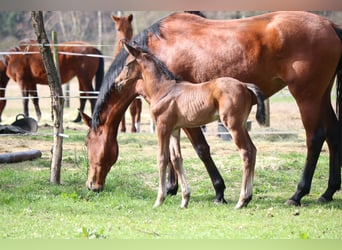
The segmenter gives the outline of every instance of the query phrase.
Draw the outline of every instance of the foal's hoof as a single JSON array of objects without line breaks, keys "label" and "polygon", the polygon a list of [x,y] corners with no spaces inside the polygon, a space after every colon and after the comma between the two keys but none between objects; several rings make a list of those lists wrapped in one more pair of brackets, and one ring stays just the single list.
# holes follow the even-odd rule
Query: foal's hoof
[{"label": "foal's hoof", "polygon": [[332,201],[334,199],[330,198],[327,198],[323,196],[322,196],[316,201],[319,203],[328,203]]},{"label": "foal's hoof", "polygon": [[235,209],[240,209],[246,207],[247,207],[247,206],[252,199],[252,196],[243,200],[239,200],[235,207]]},{"label": "foal's hoof", "polygon": [[290,199],[284,203],[286,204],[284,205],[291,206],[301,206],[301,203],[293,200],[291,199]]}]

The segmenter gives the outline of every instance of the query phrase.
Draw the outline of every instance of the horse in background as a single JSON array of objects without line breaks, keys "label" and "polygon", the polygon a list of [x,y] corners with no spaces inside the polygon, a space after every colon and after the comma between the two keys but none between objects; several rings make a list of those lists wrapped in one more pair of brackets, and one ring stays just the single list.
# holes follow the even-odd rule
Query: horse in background
[{"label": "horse in background", "polygon": [[[99,91],[102,83],[104,72],[104,59],[101,57],[87,56],[88,55],[102,55],[101,51],[87,43],[79,41],[74,41],[70,42],[66,42],[62,45],[58,47],[59,55],[58,54],[61,80],[62,83],[68,83],[72,78],[77,77],[79,83],[80,99],[79,111],[83,113],[87,99],[91,105],[92,112],[96,101],[94,90]],[[8,77],[19,84],[23,98],[24,115],[29,117],[28,96],[32,96],[32,99],[38,120],[41,118],[41,114],[36,84],[48,85],[48,80],[42,58],[39,51],[39,46],[35,40],[24,40],[19,43],[19,46],[13,48],[8,52],[23,52],[19,54],[11,54],[5,55],[4,67],[0,67],[1,75],[5,70]],[[1,78],[0,87],[3,88],[7,86],[6,79]],[[5,105],[5,101],[0,102],[0,119]],[[79,112],[74,122],[81,122],[81,116]],[[92,82],[95,76],[95,86],[93,89]]]},{"label": "horse in background", "polygon": [[193,84],[179,79],[170,72],[164,64],[151,54],[141,48],[132,46],[128,43],[124,43],[125,48],[133,58],[127,62],[125,68],[116,79],[118,90],[142,78],[142,95],[150,105],[150,113],[157,127],[158,144],[157,163],[159,171],[159,186],[157,199],[154,206],[160,206],[167,196],[166,183],[166,168],[170,158],[181,184],[182,192],[181,208],[187,207],[190,197],[190,189],[185,177],[183,166],[183,162],[180,145],[180,128],[197,127],[215,121],[219,118],[224,125],[230,132],[242,158],[243,166],[243,175],[240,196],[235,208],[241,208],[246,206],[252,198],[254,171],[257,151],[248,133],[246,125],[249,114],[253,104],[256,100],[257,106],[256,118],[259,124],[265,125],[265,116],[264,95],[257,86],[241,82],[233,78],[227,77],[217,78],[203,83]]},{"label": "horse in background", "polygon": [[[188,81],[197,83],[220,77],[230,76],[244,82],[252,82],[259,87],[267,98],[287,86],[298,106],[306,135],[307,152],[303,171],[295,193],[287,200],[286,204],[300,206],[302,198],[310,192],[312,180],[319,156],[324,142],[327,142],[329,151],[329,174],[327,188],[318,199],[319,203],[333,201],[333,196],[341,187],[342,133],[342,65],[341,61],[342,49],[342,30],[329,20],[313,13],[298,11],[280,11],[236,20],[212,20],[187,13],[173,13],[152,24],[133,38],[132,43],[149,51],[167,66],[170,71]],[[120,97],[121,93],[115,89],[115,80],[127,63],[129,53],[122,49],[107,71],[94,111],[90,129],[86,139],[89,163],[88,177],[86,184],[89,189],[99,191],[104,188],[106,176],[117,160],[119,151],[117,138],[118,118],[141,89],[141,84],[137,82],[122,90],[128,97]],[[224,202],[224,181],[210,155],[210,148],[200,128],[186,128],[184,130],[210,175],[216,193],[215,202]],[[330,93],[337,75],[336,114],[332,106]]]},{"label": "horse in background", "polygon": [[[115,51],[114,56],[114,58],[118,55],[121,49],[121,45],[120,41],[123,39],[127,40],[131,40],[131,39],[133,35],[133,29],[132,25],[133,15],[131,14],[127,16],[120,17],[113,15],[112,14],[112,19],[115,23],[115,25],[117,33],[117,42]],[[134,99],[129,107],[131,118],[132,123],[131,126],[131,131],[132,133],[136,132],[140,132],[140,126],[142,107],[142,103],[141,99],[138,97]],[[125,115],[123,115],[121,122],[121,126],[120,128],[121,132],[126,132],[126,128]]]}]

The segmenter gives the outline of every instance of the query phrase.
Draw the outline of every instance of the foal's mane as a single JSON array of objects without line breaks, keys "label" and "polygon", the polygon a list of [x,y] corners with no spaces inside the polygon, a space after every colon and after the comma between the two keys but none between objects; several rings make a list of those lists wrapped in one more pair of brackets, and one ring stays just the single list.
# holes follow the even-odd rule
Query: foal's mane
[{"label": "foal's mane", "polygon": [[[148,48],[144,48],[138,47],[138,49],[147,54],[148,54],[149,57],[153,62],[159,74],[159,76],[163,75],[167,80],[174,80],[177,82],[181,81],[183,79],[179,76],[177,76],[172,72],[171,72],[165,64],[155,56],[152,54]],[[133,46],[135,45],[134,43]]]},{"label": "foal's mane", "polygon": [[[100,122],[100,118],[101,112],[105,105],[112,91],[118,91],[115,88],[115,79],[123,69],[125,61],[128,57],[128,53],[123,47],[115,58],[104,77],[101,89],[93,111],[92,128],[96,131],[97,128]],[[160,28],[165,18],[170,17],[168,16],[161,19],[150,26],[135,36],[132,40],[131,43],[138,46],[142,49],[148,51],[148,42],[149,34],[152,34],[157,37],[161,39],[163,38]],[[204,16],[201,12],[197,11],[190,11],[187,13],[204,17]],[[168,70],[172,75],[172,73]]]}]

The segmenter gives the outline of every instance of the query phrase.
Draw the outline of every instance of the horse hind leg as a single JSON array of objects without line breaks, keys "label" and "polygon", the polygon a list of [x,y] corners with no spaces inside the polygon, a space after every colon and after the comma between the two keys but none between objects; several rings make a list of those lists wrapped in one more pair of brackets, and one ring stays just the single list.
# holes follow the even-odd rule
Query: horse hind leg
[{"label": "horse hind leg", "polygon": [[36,112],[37,120],[40,121],[41,117],[41,112],[39,104],[39,101],[37,89],[36,87],[30,91],[30,95],[33,97],[32,101]]},{"label": "horse hind leg", "polygon": [[96,102],[96,99],[94,94],[94,90],[92,86],[92,79],[86,79],[82,77],[77,76],[79,83],[80,98],[80,102],[79,111],[76,118],[72,121],[75,122],[81,122],[82,120],[81,113],[84,112],[86,101],[89,100],[91,107],[91,111],[92,113]]},{"label": "horse hind leg", "polygon": [[136,98],[135,100],[136,104],[136,117],[135,126],[138,133],[140,132],[141,119],[142,105],[142,100],[140,98]]},{"label": "horse hind leg", "polygon": [[318,202],[328,202],[333,200],[333,196],[335,192],[341,188],[341,152],[341,143],[340,139],[341,137],[339,129],[339,124],[331,107],[330,112],[326,113],[325,121],[326,133],[326,140],[328,145],[329,151],[329,175],[328,186],[325,192],[321,196],[318,200]]},{"label": "horse hind leg", "polygon": [[23,107],[23,111],[25,116],[28,117],[29,117],[29,110],[28,105],[29,107],[29,103],[28,96],[29,98],[29,93],[27,89],[22,87],[23,86],[19,81],[19,85],[20,85],[22,89],[22,93],[23,101],[22,99]]},{"label": "horse hind leg", "polygon": [[171,161],[176,171],[178,177],[180,181],[182,192],[182,199],[180,207],[183,208],[187,208],[190,198],[190,189],[188,183],[187,184],[185,173],[183,167],[183,161],[181,153],[180,142],[180,130],[177,130],[172,134],[170,142],[170,153]]},{"label": "horse hind leg", "polygon": [[340,189],[341,186],[340,149],[341,146],[339,141],[340,139],[337,125],[337,121],[333,115],[333,110],[325,114],[331,113],[331,117],[324,127],[322,126],[316,129],[314,133],[307,132],[307,157],[303,172],[295,193],[286,203],[286,205],[291,205],[300,206],[302,197],[309,194],[314,173],[321,150],[325,139],[326,139],[328,145],[329,151],[329,175],[328,186],[325,192],[321,196],[318,200],[318,202],[328,202],[333,200],[333,196],[336,191]]},{"label": "horse hind leg", "polygon": [[131,103],[129,108],[131,117],[131,131],[132,133],[136,133],[137,131],[135,124],[135,119],[137,111],[136,103],[134,99],[132,103]]},{"label": "horse hind leg", "polygon": [[253,187],[254,172],[256,157],[256,153],[257,151],[249,136],[246,128],[242,125],[237,127],[235,126],[227,126],[227,127],[231,133],[234,142],[238,148],[240,153],[240,156],[243,162],[243,172],[241,188],[240,194],[238,202],[234,208],[239,209],[247,206],[252,199]]},{"label": "horse hind leg", "polygon": [[224,197],[224,191],[226,187],[223,179],[212,158],[210,154],[210,148],[203,134],[202,130],[198,127],[199,128],[184,128],[183,130],[186,134],[193,146],[197,154],[201,160],[204,164],[209,175],[212,183],[215,190],[215,196],[214,203],[218,204],[221,203],[227,203]]}]

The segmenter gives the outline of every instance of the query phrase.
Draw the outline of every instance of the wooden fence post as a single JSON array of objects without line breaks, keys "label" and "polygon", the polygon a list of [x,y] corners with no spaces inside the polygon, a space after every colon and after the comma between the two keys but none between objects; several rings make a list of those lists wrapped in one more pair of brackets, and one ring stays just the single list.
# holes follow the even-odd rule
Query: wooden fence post
[{"label": "wooden fence post", "polygon": [[53,133],[54,137],[52,153],[51,167],[50,178],[50,182],[54,184],[60,184],[60,172],[62,160],[63,144],[63,135],[64,131],[63,124],[63,113],[64,101],[61,83],[61,81],[54,63],[53,58],[49,44],[50,44],[45,31],[42,11],[32,11],[31,16],[38,44],[40,44],[40,52],[42,55],[43,60],[45,69],[47,73],[51,99],[52,119],[54,123]]}]

